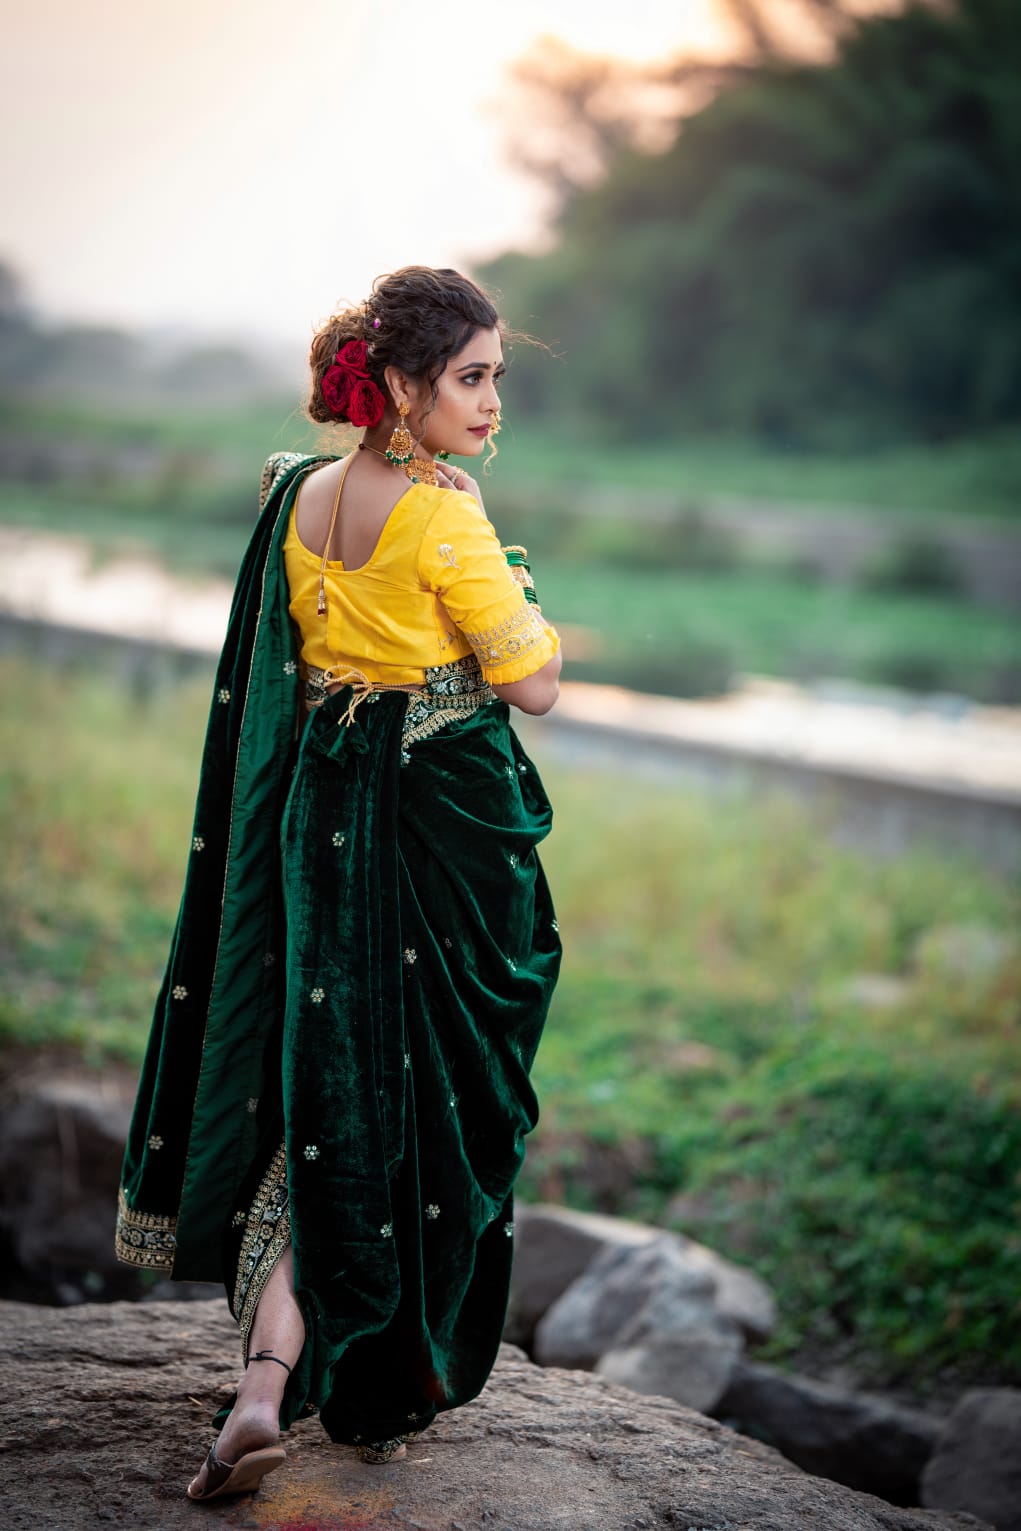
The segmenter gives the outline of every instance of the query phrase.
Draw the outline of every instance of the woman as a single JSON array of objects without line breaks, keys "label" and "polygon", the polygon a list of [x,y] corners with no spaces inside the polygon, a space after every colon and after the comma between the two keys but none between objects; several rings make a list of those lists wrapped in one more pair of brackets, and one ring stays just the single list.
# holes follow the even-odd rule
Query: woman
[{"label": "woman", "polygon": [[125,1163],[116,1241],[121,1259],[183,1279],[223,1280],[241,1331],[245,1371],[189,1496],[203,1499],[252,1489],[284,1459],[277,1432],[316,1408],[331,1439],[357,1446],[366,1461],[389,1461],[442,1410],[468,1402],[484,1385],[499,1346],[512,1257],[512,1187],[538,1110],[527,1077],[559,968],[559,934],[535,847],[548,831],[551,811],[537,775],[509,727],[509,706],[544,714],[557,699],[560,640],[538,610],[521,549],[501,550],[474,479],[442,458],[479,456],[498,426],[503,330],[487,295],[456,271],[411,267],[379,280],[366,304],[333,317],[312,342],[311,418],[363,427],[362,441],[344,458],[277,454],[263,472],[263,509],[239,577],[211,708],[185,892],[139,1089]]}]

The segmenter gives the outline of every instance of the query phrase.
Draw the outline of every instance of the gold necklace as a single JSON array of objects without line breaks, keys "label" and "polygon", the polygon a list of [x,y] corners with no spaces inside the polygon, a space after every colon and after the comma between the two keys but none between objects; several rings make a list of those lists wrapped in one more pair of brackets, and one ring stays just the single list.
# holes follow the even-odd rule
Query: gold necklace
[{"label": "gold necklace", "polygon": [[[411,461],[404,465],[402,470],[406,477],[410,479],[413,484],[420,482],[434,487],[438,485],[438,470],[436,462],[431,459],[421,459],[414,456]],[[363,442],[358,444],[360,450],[367,450],[388,461],[386,454]]]}]

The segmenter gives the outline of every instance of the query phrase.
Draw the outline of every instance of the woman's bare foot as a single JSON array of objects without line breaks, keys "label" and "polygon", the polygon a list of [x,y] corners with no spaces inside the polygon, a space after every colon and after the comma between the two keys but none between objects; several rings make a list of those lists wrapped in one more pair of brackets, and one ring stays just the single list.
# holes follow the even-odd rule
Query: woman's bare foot
[{"label": "woman's bare foot", "polygon": [[[279,1415],[287,1379],[300,1354],[305,1338],[304,1323],[294,1295],[293,1254],[289,1246],[277,1263],[260,1298],[249,1340],[249,1363],[238,1385],[236,1402],[215,1444],[217,1458],[223,1465],[235,1465],[245,1454],[276,1445],[279,1438]],[[196,1498],[204,1494],[208,1473],[205,1462],[189,1486],[189,1497]]]},{"label": "woman's bare foot", "polygon": [[[241,1389],[248,1377],[248,1373],[239,1388],[238,1400],[215,1443],[216,1456],[223,1465],[234,1465],[246,1454],[277,1443],[279,1438],[278,1417],[279,1401],[260,1399],[243,1399]],[[200,1497],[205,1490],[208,1464],[204,1462],[198,1473],[189,1485],[188,1492],[190,1497]]]}]

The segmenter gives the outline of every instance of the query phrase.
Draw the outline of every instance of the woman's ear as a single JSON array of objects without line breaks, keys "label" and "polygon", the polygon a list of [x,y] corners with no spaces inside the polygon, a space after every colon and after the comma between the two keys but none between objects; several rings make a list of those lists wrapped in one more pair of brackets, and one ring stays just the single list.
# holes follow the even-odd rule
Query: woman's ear
[{"label": "woman's ear", "polygon": [[384,379],[392,401],[395,406],[403,402],[407,403],[410,407],[412,400],[407,375],[400,369],[391,364],[384,369]]}]

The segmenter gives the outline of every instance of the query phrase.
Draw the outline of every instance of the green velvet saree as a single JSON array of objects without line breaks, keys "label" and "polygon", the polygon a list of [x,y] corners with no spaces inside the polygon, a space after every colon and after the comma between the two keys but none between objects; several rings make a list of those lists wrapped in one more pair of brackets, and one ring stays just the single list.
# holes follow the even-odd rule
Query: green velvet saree
[{"label": "green velvet saree", "polygon": [[550,830],[550,809],[542,785],[472,658],[428,671],[426,692],[373,694],[350,714],[347,688],[305,716],[282,555],[288,517],[302,474],[322,460],[281,455],[269,463],[264,508],[242,567],[214,690],[184,895],[145,1060],[124,1165],[116,1243],[121,1259],[183,1279],[224,1280],[246,1347],[258,1299],[279,1257],[290,1243],[307,1339],[284,1396],[281,1424],[316,1408],[333,1440],[393,1439],[478,1394],[493,1366],[504,1317],[513,1244],[512,1189],[538,1111],[528,1076],[560,964],[560,937],[535,846]]}]

